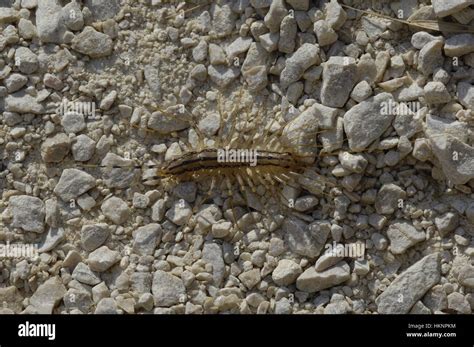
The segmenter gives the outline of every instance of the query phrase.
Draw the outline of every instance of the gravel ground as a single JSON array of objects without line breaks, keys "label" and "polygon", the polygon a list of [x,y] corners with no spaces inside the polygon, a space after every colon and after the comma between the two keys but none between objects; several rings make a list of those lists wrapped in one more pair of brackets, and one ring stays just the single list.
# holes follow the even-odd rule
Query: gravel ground
[{"label": "gravel ground", "polygon": [[[0,304],[0,313],[141,314],[197,314],[206,313],[277,314],[472,313],[474,302],[474,8],[472,0],[402,0],[398,1],[328,0],[232,0],[184,2],[151,0],[0,0]],[[291,202],[291,213],[270,217],[252,201],[239,204],[236,222],[229,208],[229,196],[242,194],[237,186],[230,195],[224,188],[205,198],[210,182],[192,180],[168,187],[154,183],[152,170],[134,170],[119,168],[126,165],[161,164],[183,155],[185,145],[197,137],[187,115],[196,119],[195,127],[211,141],[219,140],[220,106],[228,111],[241,104],[253,109],[253,117],[277,131],[288,123],[300,125],[300,131],[320,129],[314,138],[322,146],[313,167],[334,186],[321,196],[299,187],[282,184],[282,195]],[[267,195],[258,187],[259,202]]]}]

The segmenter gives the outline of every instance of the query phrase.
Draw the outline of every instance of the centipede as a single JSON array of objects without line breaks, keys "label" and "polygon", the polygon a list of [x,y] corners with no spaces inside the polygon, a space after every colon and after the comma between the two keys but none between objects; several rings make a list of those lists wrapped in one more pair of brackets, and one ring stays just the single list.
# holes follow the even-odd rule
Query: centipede
[{"label": "centipede", "polygon": [[[224,107],[223,97],[218,98],[219,129],[211,136],[204,134],[199,128],[197,119],[182,106],[183,112],[175,114],[163,109],[156,110],[168,118],[176,118],[185,119],[189,127],[180,134],[174,134],[178,139],[179,155],[161,162],[141,163],[135,161],[127,165],[110,165],[103,161],[100,165],[83,165],[87,167],[100,167],[105,173],[114,170],[139,170],[142,174],[140,181],[144,186],[159,186],[171,195],[178,184],[188,182],[194,182],[201,186],[204,193],[199,195],[201,200],[194,205],[193,212],[197,212],[206,202],[222,192],[226,195],[226,205],[230,208],[232,221],[236,224],[239,216],[235,209],[242,205],[252,217],[255,210],[275,222],[275,215],[286,216],[300,213],[293,209],[295,200],[284,195],[283,190],[287,187],[298,191],[302,189],[310,194],[322,197],[329,196],[328,188],[334,185],[334,181],[319,173],[315,165],[320,155],[317,151],[322,148],[317,143],[317,135],[325,132],[307,120],[303,113],[286,122],[281,111],[275,112],[267,105],[270,99],[268,96],[260,96],[260,105],[255,101],[256,97],[250,95],[243,84],[235,94],[229,110]],[[153,128],[126,123],[130,131],[144,132],[151,137],[161,136]],[[244,153],[236,157],[234,153]]]}]

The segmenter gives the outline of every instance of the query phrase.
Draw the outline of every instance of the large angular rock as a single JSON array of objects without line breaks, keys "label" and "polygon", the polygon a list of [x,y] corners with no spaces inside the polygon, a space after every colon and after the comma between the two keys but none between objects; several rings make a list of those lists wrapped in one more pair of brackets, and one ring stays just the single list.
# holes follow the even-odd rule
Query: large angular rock
[{"label": "large angular rock", "polygon": [[[268,67],[269,55],[261,42],[259,43],[254,42],[251,44],[241,68],[242,75],[247,83],[250,90],[253,91],[258,91],[266,87],[268,82]],[[277,36],[279,34],[272,34]]]},{"label": "large angular rock", "polygon": [[82,162],[90,160],[94,153],[96,145],[95,141],[86,135],[82,134],[74,138],[74,142],[71,147],[72,154],[75,161],[80,161]]},{"label": "large angular rock", "polygon": [[84,18],[83,14],[81,10],[81,5],[77,2],[71,2],[65,5],[62,10],[63,14],[63,19],[64,23],[67,27],[69,29],[73,31],[78,31],[82,29],[84,25]]},{"label": "large angular rock", "polygon": [[350,278],[350,266],[344,261],[342,261],[327,270],[321,272],[317,272],[314,267],[310,267],[307,269],[297,278],[296,285],[297,289],[302,291],[311,293],[320,291],[340,284],[346,281]]},{"label": "large angular rock", "polygon": [[110,250],[107,246],[102,246],[89,254],[88,260],[88,264],[91,270],[98,272],[103,272],[107,270],[121,259],[118,251],[114,251]]},{"label": "large angular rock", "polygon": [[31,74],[37,71],[39,67],[38,56],[32,52],[29,48],[25,47],[18,47],[15,52],[15,63],[20,71],[25,74]]},{"label": "large angular rock", "polygon": [[213,82],[218,86],[222,88],[226,87],[237,78],[240,74],[240,70],[234,66],[230,67],[219,65],[215,66],[211,65],[208,68],[208,74],[212,82]]},{"label": "large angular rock", "polygon": [[459,224],[459,217],[457,213],[449,212],[447,212],[440,215],[435,218],[435,224],[441,236],[444,237],[446,236],[457,228]]},{"label": "large angular rock", "polygon": [[23,229],[23,230],[32,232],[41,233],[44,231],[45,215],[45,207],[43,201],[39,198],[26,195],[22,195],[18,196],[12,196],[9,200],[9,208],[13,217],[11,226]]},{"label": "large angular rock", "polygon": [[297,23],[294,17],[290,16],[286,16],[283,20],[281,24],[280,31],[280,36],[278,44],[278,50],[283,53],[287,53],[288,54],[293,52],[295,48],[296,43],[297,27]]},{"label": "large angular rock", "polygon": [[108,35],[101,33],[97,31],[92,27],[89,26],[84,28],[84,30],[73,39],[71,43],[71,47],[76,51],[83,54],[87,55],[92,58],[98,58],[105,57],[111,54],[113,49],[113,41]]},{"label": "large angular rock", "polygon": [[92,296],[90,292],[84,289],[74,288],[70,288],[66,293],[63,299],[64,303],[64,307],[69,310],[78,310],[84,313],[88,313],[93,305],[92,300]]},{"label": "large angular rock", "polygon": [[292,284],[302,272],[300,265],[293,261],[288,259],[283,259],[278,262],[277,266],[274,270],[272,274],[272,278],[275,283],[280,286],[286,286]]},{"label": "large angular rock", "polygon": [[261,279],[261,276],[260,269],[255,268],[255,269],[250,270],[242,273],[238,276],[239,279],[246,288],[250,290],[260,283]]},{"label": "large angular rock", "polygon": [[331,27],[335,30],[337,30],[341,28],[345,22],[347,18],[347,14],[337,0],[332,0],[326,4],[326,19],[325,19]]},{"label": "large angular rock", "polygon": [[28,81],[28,78],[22,74],[14,73],[15,74],[10,74],[4,81],[5,86],[6,86],[9,93],[13,93],[19,90],[24,86],[25,86]]},{"label": "large angular rock", "polygon": [[139,228],[133,232],[134,241],[132,251],[140,255],[153,255],[155,249],[160,242],[162,233],[162,229],[160,225],[156,223],[150,223],[149,225],[143,226]]},{"label": "large angular rock", "polygon": [[444,59],[442,52],[443,44],[444,44],[442,40],[434,40],[427,43],[420,51],[418,57],[418,69],[425,75],[429,75],[433,73],[435,69],[442,66]]},{"label": "large angular rock", "polygon": [[438,160],[447,179],[454,184],[465,184],[474,177],[474,147],[467,144],[467,134],[464,124],[457,121],[451,122],[441,118],[433,116],[429,116],[426,120],[426,127],[425,132],[430,141],[432,151]]},{"label": "large angular rock", "polygon": [[378,308],[378,312],[384,314],[404,314],[408,313],[418,300],[422,298],[429,289],[439,282],[440,278],[440,253],[435,253],[426,256],[410,267],[397,277],[382,294],[377,297],[376,302]]},{"label": "large angular rock", "polygon": [[99,223],[97,224],[84,225],[81,230],[81,243],[83,248],[87,251],[92,251],[96,249],[104,243],[107,239],[110,234],[108,226],[106,223]]},{"label": "large angular rock", "polygon": [[323,75],[323,83],[321,91],[321,103],[327,106],[337,108],[343,107],[347,101],[357,81],[357,67],[355,59],[350,57],[345,57],[333,56],[324,64]]},{"label": "large angular rock", "polygon": [[327,21],[323,20],[318,20],[318,21],[314,23],[314,25],[313,29],[316,35],[318,40],[318,44],[322,47],[328,46],[332,44],[337,41],[338,37],[337,33],[330,26]]},{"label": "large angular rock", "polygon": [[281,141],[286,145],[298,149],[298,145],[301,145],[300,149],[304,152],[310,152],[311,150],[308,145],[311,140],[316,140],[315,134],[318,128],[328,130],[336,127],[337,116],[340,110],[334,108],[328,107],[321,104],[315,103],[297,116],[286,125],[281,136]]},{"label": "large angular rock", "polygon": [[306,257],[313,258],[317,257],[320,253],[324,246],[330,231],[329,223],[321,222],[316,222],[309,225],[300,219],[293,217],[285,219],[282,228],[285,237],[285,241],[293,252]]},{"label": "large angular rock", "polygon": [[148,122],[148,126],[161,134],[168,134],[188,128],[190,124],[186,120],[182,119],[178,116],[171,116],[157,111],[152,114]]},{"label": "large angular rock", "polygon": [[115,224],[120,224],[124,223],[129,217],[130,213],[129,208],[126,202],[121,199],[117,197],[113,196],[102,203],[101,209],[104,215]]},{"label": "large angular rock", "polygon": [[285,67],[282,71],[280,75],[280,83],[282,88],[286,89],[291,83],[298,81],[302,77],[304,73],[308,68],[321,62],[319,54],[320,50],[318,45],[307,43],[305,43],[289,58],[286,60]]},{"label": "large angular rock", "polygon": [[86,124],[85,118],[83,114],[78,112],[67,112],[62,116],[61,120],[61,124],[65,132],[69,134],[72,133],[78,133],[85,129],[87,125]]},{"label": "large angular rock", "polygon": [[432,81],[427,83],[424,88],[424,92],[425,100],[428,104],[436,104],[447,103],[451,100],[451,96],[445,85],[441,82]]},{"label": "large angular rock", "polygon": [[469,109],[474,110],[474,87],[472,84],[465,82],[459,82],[457,86],[457,96],[462,105]]},{"label": "large angular rock", "polygon": [[395,115],[389,111],[388,104],[394,102],[392,95],[388,93],[381,93],[351,108],[344,116],[344,129],[347,135],[350,149],[357,152],[362,151],[370,145],[374,141],[380,137],[391,124]]},{"label": "large angular rock", "polygon": [[215,3],[211,6],[212,26],[213,30],[220,35],[230,35],[235,27],[235,23],[236,17],[232,10],[230,2],[219,4]]},{"label": "large angular rock", "polygon": [[148,65],[144,67],[144,76],[148,86],[152,94],[155,98],[160,98],[161,94],[161,89],[160,72],[158,68],[152,65]]},{"label": "large angular rock", "polygon": [[458,12],[467,7],[474,4],[474,0],[432,0],[433,9],[437,17],[442,18],[440,17],[445,17]]},{"label": "large angular rock", "polygon": [[37,313],[42,314],[52,314],[54,309],[60,302],[63,298],[66,293],[66,289],[59,277],[52,277],[45,282],[39,286],[35,293],[31,296],[29,300],[30,304],[34,308]]},{"label": "large angular rock", "polygon": [[169,307],[173,305],[177,304],[182,300],[186,293],[184,284],[181,279],[171,274],[161,270],[158,270],[154,273],[152,287],[152,292],[154,296],[155,305],[161,307]]},{"label": "large angular rock", "polygon": [[100,283],[102,281],[101,280],[97,273],[95,273],[85,264],[81,262],[76,265],[76,266],[73,271],[72,276],[73,279],[85,284],[89,285],[94,286]]},{"label": "large angular rock", "polygon": [[387,231],[387,235],[390,240],[390,251],[394,254],[402,254],[409,248],[420,242],[424,241],[426,237],[424,232],[417,231],[413,225],[407,222],[398,222],[390,225]]},{"label": "large angular rock", "polygon": [[38,6],[36,12],[36,23],[38,35],[41,41],[45,43],[62,43],[66,28],[63,18],[62,9],[59,0],[42,0],[38,2]]},{"label": "large angular rock", "polygon": [[50,163],[58,163],[62,161],[66,157],[69,152],[71,143],[70,139],[65,133],[59,133],[54,136],[45,140],[41,146],[41,155],[44,161]]},{"label": "large angular rock", "polygon": [[288,10],[286,8],[284,0],[273,0],[270,6],[270,8],[264,19],[265,24],[271,32],[278,32],[280,28],[280,25],[284,17],[288,14]]},{"label": "large angular rock", "polygon": [[87,173],[83,171],[76,169],[65,169],[62,174],[58,183],[54,189],[54,193],[60,197],[63,201],[68,202],[72,199],[75,199],[92,188],[96,186],[96,181],[94,177]]},{"label": "large angular rock", "polygon": [[51,227],[45,237],[39,245],[38,252],[41,253],[48,252],[54,249],[58,244],[65,239],[65,231],[62,227],[56,228]]},{"label": "large angular rock", "polygon": [[133,161],[129,159],[125,159],[113,153],[108,153],[101,163],[104,182],[109,188],[117,188],[122,189],[130,186],[132,182],[137,176],[139,173],[137,169],[135,169]]},{"label": "large angular rock", "polygon": [[227,47],[225,51],[228,58],[228,59],[233,61],[234,58],[248,51],[249,48],[253,41],[250,37],[245,38],[239,37],[236,39],[228,46]]},{"label": "large angular rock", "polygon": [[19,19],[18,13],[15,9],[6,7],[0,7],[0,24],[16,23],[14,22],[18,21],[18,17]]},{"label": "large angular rock", "polygon": [[44,114],[45,110],[44,106],[37,102],[35,98],[27,94],[23,91],[21,91],[16,93],[8,95],[5,99],[5,111],[12,112],[21,113]]},{"label": "large angular rock", "polygon": [[[319,120],[321,113],[318,108],[318,104],[310,107],[301,113],[287,124],[283,130],[281,140],[282,144],[299,151],[308,153],[309,152],[317,152],[316,143],[316,139],[315,135],[319,126]],[[314,149],[310,148],[311,143],[314,147]]]},{"label": "large angular rock", "polygon": [[221,245],[214,243],[205,243],[202,252],[202,259],[208,263],[212,264],[213,268],[213,281],[215,286],[220,286],[224,278],[225,270],[225,266],[222,251]]},{"label": "large angular rock", "polygon": [[191,206],[187,202],[183,200],[184,201],[176,201],[166,213],[166,217],[172,222],[177,225],[184,225],[188,222],[191,217],[193,213]]},{"label": "large angular rock", "polygon": [[386,215],[393,214],[399,206],[400,200],[401,199],[403,200],[406,196],[406,192],[401,188],[397,185],[392,183],[387,183],[382,186],[378,192],[376,197],[375,206],[377,213]]},{"label": "large angular rock", "polygon": [[435,36],[428,33],[424,31],[419,31],[415,33],[414,33],[411,38],[411,43],[413,47],[420,50],[426,45],[431,42],[435,40],[439,40],[442,41],[445,39],[441,36]]},{"label": "large angular rock", "polygon": [[444,47],[444,51],[446,56],[453,57],[460,57],[469,53],[474,52],[474,34],[459,34],[450,37],[446,41]]}]

